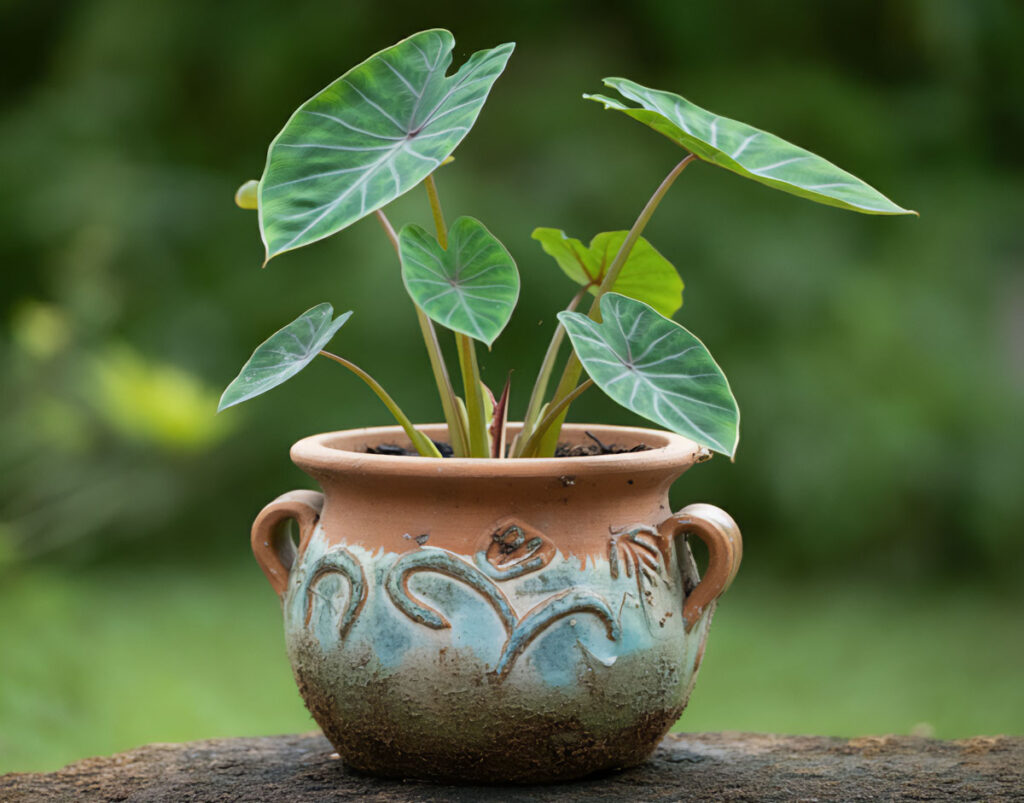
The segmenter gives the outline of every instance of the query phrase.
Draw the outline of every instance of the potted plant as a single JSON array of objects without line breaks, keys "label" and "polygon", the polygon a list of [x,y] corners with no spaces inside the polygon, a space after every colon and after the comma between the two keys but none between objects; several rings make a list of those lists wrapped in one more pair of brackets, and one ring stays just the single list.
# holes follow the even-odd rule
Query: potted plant
[{"label": "potted plant", "polygon": [[[241,207],[257,210],[267,260],[332,235],[368,215],[376,216],[393,247],[421,329],[441,402],[444,424],[417,426],[365,369],[325,348],[352,312],[337,315],[326,302],[311,308],[259,346],[220,400],[222,409],[254,397],[291,378],[320,354],[358,375],[383,402],[399,426],[313,435],[294,444],[291,458],[324,489],[286,493],[261,511],[252,530],[253,552],[283,603],[288,651],[300,691],[314,717],[349,766],[378,774],[481,781],[551,781],[642,762],[680,714],[693,687],[715,601],[733,579],[741,557],[740,531],[724,511],[698,503],[673,514],[668,508],[668,488],[686,469],[716,453],[735,455],[740,413],[725,376],[702,342],[671,318],[681,305],[682,282],[673,266],[641,234],[663,197],[682,172],[695,163],[717,165],[759,183],[832,206],[873,214],[908,214],[868,185],[820,157],[758,129],[712,114],[678,96],[614,77],[604,82],[626,100],[584,95],[645,124],[678,144],[683,151],[628,231],[598,233],[588,244],[547,227],[532,234],[578,288],[551,336],[521,422],[508,423],[509,383],[496,395],[480,380],[476,342],[491,346],[508,322],[521,289],[514,259],[482,222],[468,216],[446,224],[434,176],[470,130],[513,50],[512,43],[477,52],[449,76],[454,38],[445,30],[427,30],[373,55],[301,105],[270,145],[262,179],[245,183],[235,197]],[[667,430],[564,424],[571,403],[592,386]],[[410,224],[396,231],[382,207],[422,183],[433,214],[435,232]],[[456,338],[461,392],[459,396],[439,346],[448,331]],[[700,579],[686,540],[692,534],[708,543],[710,565]],[[296,519],[301,537],[293,544],[285,526]]]}]

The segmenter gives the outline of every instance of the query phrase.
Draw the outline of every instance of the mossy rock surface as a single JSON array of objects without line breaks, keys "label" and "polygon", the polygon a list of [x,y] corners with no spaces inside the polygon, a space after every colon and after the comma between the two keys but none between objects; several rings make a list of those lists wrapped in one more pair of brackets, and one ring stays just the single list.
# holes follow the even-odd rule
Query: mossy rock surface
[{"label": "mossy rock surface", "polygon": [[1013,801],[1024,795],[1024,738],[981,737],[953,742],[911,737],[869,737],[854,739],[733,733],[711,734],[674,734],[666,737],[650,761],[634,769],[575,782],[541,787],[460,787],[377,779],[348,772],[322,734],[311,734],[151,745],[110,757],[84,759],[54,773],[0,775],[0,799],[12,803],[31,801],[234,801],[362,800],[369,801],[637,801],[697,801],[886,800]]}]

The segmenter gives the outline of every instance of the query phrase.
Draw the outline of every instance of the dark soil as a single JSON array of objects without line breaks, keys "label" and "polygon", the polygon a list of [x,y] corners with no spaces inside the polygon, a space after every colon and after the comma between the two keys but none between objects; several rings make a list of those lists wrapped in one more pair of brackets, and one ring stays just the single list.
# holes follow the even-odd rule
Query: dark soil
[{"label": "dark soil", "polygon": [[[626,447],[615,444],[604,444],[588,431],[586,435],[594,442],[589,444],[580,444],[558,443],[554,457],[575,457],[630,453],[646,451],[651,448],[643,443],[630,447]],[[396,444],[381,444],[377,446],[366,446],[366,452],[370,454],[397,456],[417,456],[418,452],[413,449],[408,449]],[[452,457],[454,453],[451,445],[445,442],[432,441],[444,458]]]},{"label": "dark soil", "polygon": [[[394,456],[418,456],[418,452],[414,449],[409,449],[393,444],[384,443],[377,446],[366,446],[366,452],[370,454],[374,454]],[[450,444],[444,442],[432,441],[440,453],[443,458],[453,457],[454,453]]]},{"label": "dark soil", "polygon": [[559,443],[555,452],[555,457],[575,457],[640,452],[651,449],[646,444],[642,443],[629,447],[625,447],[615,444],[604,444],[588,431],[586,435],[594,442],[590,444],[575,444]]}]

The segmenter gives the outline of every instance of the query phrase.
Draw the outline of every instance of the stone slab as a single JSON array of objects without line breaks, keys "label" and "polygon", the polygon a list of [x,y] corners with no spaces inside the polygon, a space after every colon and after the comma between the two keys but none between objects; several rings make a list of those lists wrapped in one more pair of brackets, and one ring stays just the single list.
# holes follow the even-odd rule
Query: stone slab
[{"label": "stone slab", "polygon": [[459,787],[370,778],[349,772],[320,733],[204,741],[181,744],[154,744],[109,757],[86,758],[54,773],[0,775],[0,801],[130,801],[134,802],[311,801],[805,801],[1024,801],[1024,738],[980,737],[955,742],[903,736],[867,737],[853,740],[743,733],[674,734],[666,737],[650,761],[640,767],[572,783],[537,787]]}]

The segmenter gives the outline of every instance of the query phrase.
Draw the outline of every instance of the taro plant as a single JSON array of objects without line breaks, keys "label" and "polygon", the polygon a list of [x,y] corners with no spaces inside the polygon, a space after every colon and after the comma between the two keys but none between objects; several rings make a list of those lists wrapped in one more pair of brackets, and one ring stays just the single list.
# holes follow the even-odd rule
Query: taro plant
[{"label": "taro plant", "polygon": [[[469,132],[513,51],[513,43],[477,52],[449,76],[454,40],[448,31],[436,29],[418,33],[366,59],[300,106],[270,145],[262,179],[244,183],[235,196],[240,207],[257,210],[267,260],[334,234],[368,215],[375,215],[398,256],[403,282],[415,308],[449,432],[451,452],[458,457],[543,457],[553,455],[571,403],[593,384],[627,408],[714,451],[733,457],[739,438],[739,411],[726,377],[702,342],[670,317],[681,307],[683,283],[673,265],[641,235],[659,204],[683,170],[696,163],[714,165],[773,188],[817,202],[866,214],[914,214],[828,161],[762,130],[713,114],[672,93],[651,89],[618,77],[603,82],[625,100],[596,95],[583,95],[650,127],[679,145],[683,154],[656,189],[629,230],[598,233],[587,244],[553,228],[537,228],[532,235],[579,289],[559,318],[529,397],[522,429],[510,444],[504,439],[510,386],[497,397],[481,382],[476,342],[491,347],[510,319],[521,288],[514,258],[480,220],[464,216],[447,226],[434,177]],[[361,367],[324,349],[352,313],[335,316],[330,303],[311,308],[260,345],[222,396],[219,410],[252,398],[293,377],[319,354],[349,369],[369,385],[404,429],[419,455],[441,457],[440,446],[418,431],[393,398]],[[436,227],[433,233],[411,223],[397,232],[382,209],[392,200],[423,184]],[[463,395],[457,394],[440,347],[438,326],[454,334]],[[572,345],[558,373],[565,335]],[[576,310],[589,297],[587,313]]]}]

